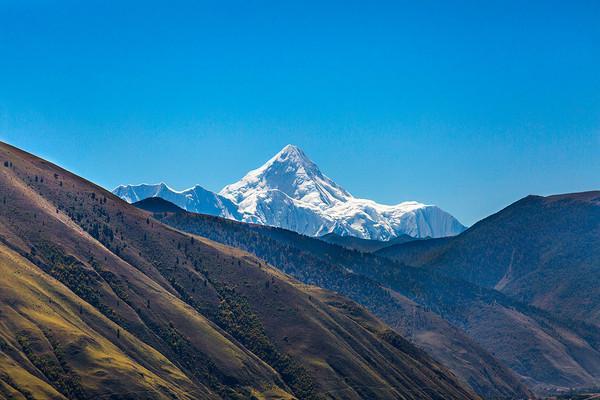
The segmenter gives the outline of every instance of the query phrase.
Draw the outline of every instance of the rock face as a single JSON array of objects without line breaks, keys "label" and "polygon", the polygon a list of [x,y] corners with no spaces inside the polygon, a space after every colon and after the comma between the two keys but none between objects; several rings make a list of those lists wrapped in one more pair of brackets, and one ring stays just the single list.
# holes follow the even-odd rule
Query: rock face
[{"label": "rock face", "polygon": [[162,197],[189,211],[224,217],[240,221],[280,227],[311,236],[319,236],[332,233],[344,236],[353,236],[366,239],[387,240],[406,234],[415,237],[442,237],[455,235],[466,229],[454,217],[437,207],[410,201],[394,205],[382,205],[371,200],[357,198],[322,173],[317,165],[309,159],[303,151],[296,146],[288,145],[260,168],[250,171],[238,182],[228,185],[216,195],[198,186],[181,192],[174,191],[164,184],[154,185],[120,186],[112,192],[130,203],[154,196]]}]

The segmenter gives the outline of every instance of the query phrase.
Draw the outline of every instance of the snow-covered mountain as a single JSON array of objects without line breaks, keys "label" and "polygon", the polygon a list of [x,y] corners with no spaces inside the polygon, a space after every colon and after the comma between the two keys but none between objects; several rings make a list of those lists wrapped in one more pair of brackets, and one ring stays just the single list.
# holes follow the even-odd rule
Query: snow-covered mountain
[{"label": "snow-covered mountain", "polygon": [[437,237],[455,235],[465,229],[455,218],[437,207],[414,202],[405,202],[394,206],[382,205],[370,200],[356,198],[321,172],[317,165],[310,160],[302,150],[295,146],[288,145],[261,167],[250,172],[239,181],[223,188],[219,194],[237,203],[244,212],[244,221],[282,227],[313,236],[317,236],[332,232],[342,235],[349,235],[370,239],[387,240],[403,233],[418,237]]},{"label": "snow-covered mountain", "polygon": [[160,197],[175,204],[183,209],[194,212],[219,216],[230,219],[241,220],[242,217],[238,210],[238,206],[228,199],[203,188],[199,185],[183,191],[177,191],[169,187],[164,183],[157,184],[121,185],[113,190],[113,193],[128,202],[133,203],[151,197]]},{"label": "snow-covered mountain", "polygon": [[174,191],[163,184],[155,185],[120,186],[112,192],[131,203],[149,197],[158,196],[170,201],[189,211],[221,216],[242,221],[281,227],[312,236],[318,236],[333,232],[342,235],[349,235],[367,239],[388,240],[404,233],[416,237],[440,237],[458,234],[465,229],[454,217],[437,207],[416,202],[405,202],[395,205],[383,205],[370,200],[357,198],[323,174],[315,163],[310,160],[302,150],[289,144],[260,168],[250,171],[238,182],[228,185],[217,195],[198,186],[181,192]]}]

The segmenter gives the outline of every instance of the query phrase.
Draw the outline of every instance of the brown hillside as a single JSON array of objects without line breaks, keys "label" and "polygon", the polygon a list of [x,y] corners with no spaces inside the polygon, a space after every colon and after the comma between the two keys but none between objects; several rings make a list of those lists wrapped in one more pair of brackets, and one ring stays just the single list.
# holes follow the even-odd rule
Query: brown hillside
[{"label": "brown hillside", "polygon": [[[485,350],[458,327],[453,326],[430,309],[429,304],[421,305],[390,288],[386,279],[382,279],[383,284],[357,272],[362,264],[367,271],[382,268],[375,263],[385,261],[393,271],[399,267],[382,258],[366,257],[360,252],[347,250],[338,246],[325,243],[319,238],[312,238],[278,228],[243,223],[212,216],[179,211],[175,213],[168,212],[169,207],[164,207],[151,215],[170,226],[248,251],[269,262],[281,270],[304,282],[335,291],[361,304],[404,337],[426,351],[470,385],[475,391],[485,398],[502,399],[527,398],[530,393],[517,376]],[[402,271],[403,280],[409,279],[408,286],[419,291],[425,290],[435,294],[441,289],[436,285],[427,285],[423,282],[413,281],[410,276]],[[473,288],[456,287],[451,289],[461,293]]]},{"label": "brown hillside", "polygon": [[470,399],[476,396],[447,371],[363,311],[365,318],[352,318],[353,307],[333,307],[323,297],[249,254],[171,229],[102,189],[43,160],[6,145],[0,145],[0,238],[2,242],[3,272],[13,278],[2,293],[3,310],[0,316],[1,356],[9,362],[0,364],[0,392],[36,398],[89,398],[108,394],[129,398],[381,398]]},{"label": "brown hillside", "polygon": [[[154,214],[171,226],[249,251],[268,261],[280,269],[304,282],[339,292],[363,305],[402,335],[427,351],[471,385],[481,396],[493,398],[519,398],[524,396],[523,385],[514,377],[515,372],[530,388],[541,394],[578,388],[588,388],[600,385],[600,334],[595,327],[562,319],[531,306],[518,302],[495,290],[483,287],[427,269],[409,267],[372,254],[347,250],[320,240],[278,228],[241,223],[220,218],[183,212]],[[440,245],[418,247],[440,252],[449,241],[444,239]],[[421,240],[403,244],[428,243],[433,240]],[[506,366],[514,371],[507,371]]]},{"label": "brown hillside", "polygon": [[425,241],[394,246],[381,250],[378,254],[417,265],[430,268],[452,276],[458,276],[478,285],[496,289],[518,300],[549,311],[564,318],[577,319],[600,327],[600,190],[550,196],[529,196],[514,203],[490,217],[486,218],[456,237],[446,240],[443,246],[431,246],[435,241]]}]

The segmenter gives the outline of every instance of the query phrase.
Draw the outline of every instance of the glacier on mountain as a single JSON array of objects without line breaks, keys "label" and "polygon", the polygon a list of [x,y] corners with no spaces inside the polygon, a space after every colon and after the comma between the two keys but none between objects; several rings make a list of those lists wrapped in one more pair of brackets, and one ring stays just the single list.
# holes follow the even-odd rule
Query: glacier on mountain
[{"label": "glacier on mountain", "polygon": [[240,221],[275,226],[312,236],[319,236],[329,233],[354,236],[367,239],[386,240],[405,234],[417,237],[441,237],[455,235],[466,229],[453,216],[435,206],[409,201],[394,205],[382,205],[371,200],[357,198],[323,174],[315,163],[311,161],[301,149],[292,145],[287,145],[264,165],[247,173],[241,180],[225,187],[217,194],[198,186],[184,191],[175,191],[164,184],[150,185],[130,185],[118,187],[112,192],[130,203],[154,196],[161,197],[189,211],[219,216]]}]

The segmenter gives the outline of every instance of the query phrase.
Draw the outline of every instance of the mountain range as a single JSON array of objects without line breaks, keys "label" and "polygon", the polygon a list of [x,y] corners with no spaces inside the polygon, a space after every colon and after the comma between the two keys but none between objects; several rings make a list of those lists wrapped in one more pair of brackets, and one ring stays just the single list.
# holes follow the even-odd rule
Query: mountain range
[{"label": "mountain range", "polygon": [[[336,291],[356,301],[381,318],[394,329],[450,368],[480,394],[487,398],[521,398],[527,396],[520,385],[524,384],[539,394],[600,386],[600,331],[588,322],[580,319],[568,318],[569,312],[577,316],[575,309],[562,313],[548,312],[509,293],[471,283],[459,276],[451,269],[408,266],[389,259],[392,249],[412,247],[411,254],[421,253],[417,259],[430,259],[429,250],[438,255],[439,248],[452,241],[460,242],[478,230],[478,224],[456,237],[437,239],[414,240],[386,247],[373,253],[351,250],[290,231],[261,225],[245,224],[209,216],[180,212],[155,212],[155,217],[177,229],[198,234],[248,251],[268,261],[283,271],[304,282]],[[496,248],[489,245],[516,236],[516,231],[504,230],[501,237],[481,241],[482,256],[492,262],[503,255],[501,246]],[[536,231],[536,224],[517,228],[527,232],[526,236],[538,246],[560,240],[560,235],[550,237],[547,231]],[[579,251],[582,258],[594,253],[592,249],[582,250],[582,243],[599,245],[593,229],[588,237],[582,236],[582,242],[573,239],[564,243],[562,250]],[[553,214],[539,203],[530,213],[543,221]],[[590,293],[594,299],[594,286],[600,274],[597,270],[588,270]],[[593,210],[587,209],[588,227],[599,225]],[[563,276],[565,286],[580,280],[580,274],[573,274],[571,280]],[[582,216],[579,208],[561,210],[573,216]],[[596,198],[594,194],[574,194],[566,197],[582,197]],[[146,207],[145,202],[139,202],[138,207]],[[519,207],[521,201],[507,209]],[[531,288],[540,283],[530,281]],[[553,288],[547,286],[546,291],[551,294]],[[531,264],[531,269],[542,268]]]},{"label": "mountain range", "polygon": [[464,279],[479,286],[497,290],[523,302],[566,318],[580,320],[600,328],[600,191],[587,192],[547,196],[528,196],[476,224],[462,234],[455,237],[399,244],[380,249],[375,253],[417,267],[424,268]]},{"label": "mountain range", "polygon": [[[133,205],[152,212],[154,217],[175,228],[203,236],[224,244],[243,249],[267,261],[288,274],[305,283],[331,289],[356,301],[377,315],[392,327],[449,368],[485,398],[529,398],[530,394],[518,377],[459,329],[454,327],[438,315],[384,284],[353,270],[376,265],[369,258],[365,259],[363,254],[354,250],[348,251],[320,240],[279,228],[243,223],[206,215],[191,213],[182,210],[174,211],[171,204],[160,198],[148,198]],[[397,268],[384,259],[375,259],[388,265],[383,268]],[[418,286],[423,287],[428,283],[419,281]],[[436,291],[434,287],[425,290]]]},{"label": "mountain range", "polygon": [[[0,318],[0,399],[87,399],[91,398],[176,399],[523,399],[578,391],[597,392],[600,387],[600,191],[524,198],[453,236],[434,237],[429,233],[383,235],[386,229],[372,215],[369,224],[351,224],[358,234],[332,230],[317,237],[256,219],[277,216],[267,205],[283,193],[291,209],[309,204],[327,216],[338,207],[363,203],[321,174],[300,149],[289,145],[265,165],[217,194],[195,187],[182,195],[162,185],[126,190],[118,196],[51,163],[0,142]],[[359,236],[374,229],[386,240]],[[186,211],[182,206],[206,211],[202,213]]]},{"label": "mountain range", "polygon": [[371,200],[357,198],[322,173],[317,165],[299,148],[293,145],[288,145],[261,167],[249,172],[239,181],[226,186],[217,194],[198,186],[182,191],[175,191],[163,183],[152,185],[122,185],[112,190],[114,194],[131,203],[150,197],[161,197],[188,211],[218,216],[240,221],[280,227],[311,236],[320,236],[332,233],[342,236],[352,236],[365,239],[388,240],[404,235],[421,238],[426,237],[440,237],[456,235],[466,228],[452,216],[436,206],[410,201],[391,206],[379,204]]},{"label": "mountain range", "polygon": [[479,398],[468,385],[356,303],[333,292],[303,284],[248,252],[177,230],[157,220],[151,212],[138,209],[96,185],[42,159],[5,144],[0,144],[0,387],[0,399],[327,399],[474,399]]}]

